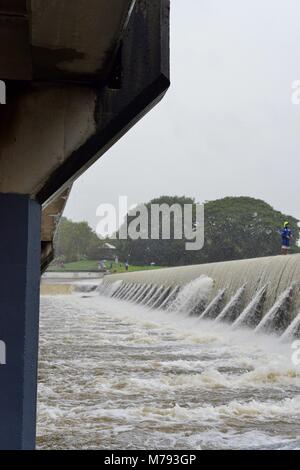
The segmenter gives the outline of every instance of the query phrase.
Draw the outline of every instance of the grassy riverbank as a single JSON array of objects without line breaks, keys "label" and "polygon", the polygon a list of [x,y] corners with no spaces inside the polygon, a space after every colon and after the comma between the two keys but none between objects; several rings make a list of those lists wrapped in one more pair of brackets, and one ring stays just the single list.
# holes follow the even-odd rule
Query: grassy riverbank
[{"label": "grassy riverbank", "polygon": [[[52,265],[48,268],[48,271],[53,272],[60,272],[71,271],[75,272],[94,271],[98,271],[99,262],[94,260],[86,260],[82,261],[74,262],[70,263],[66,263],[63,267]],[[106,264],[106,268],[112,273],[121,273],[126,272],[124,264],[122,263],[117,264],[113,262],[110,270],[111,262],[107,261]],[[141,266],[136,266],[132,265],[134,266],[129,266],[129,272],[130,272],[159,269],[162,268],[159,266],[151,266],[147,265]]]}]

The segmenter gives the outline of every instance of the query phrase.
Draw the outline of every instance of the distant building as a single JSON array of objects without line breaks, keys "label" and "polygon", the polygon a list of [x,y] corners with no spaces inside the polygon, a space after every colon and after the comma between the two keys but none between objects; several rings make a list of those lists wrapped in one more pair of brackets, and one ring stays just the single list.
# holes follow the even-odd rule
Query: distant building
[{"label": "distant building", "polygon": [[105,243],[100,250],[100,258],[102,259],[111,260],[115,260],[115,259],[117,255],[117,248],[113,245],[109,243]]}]

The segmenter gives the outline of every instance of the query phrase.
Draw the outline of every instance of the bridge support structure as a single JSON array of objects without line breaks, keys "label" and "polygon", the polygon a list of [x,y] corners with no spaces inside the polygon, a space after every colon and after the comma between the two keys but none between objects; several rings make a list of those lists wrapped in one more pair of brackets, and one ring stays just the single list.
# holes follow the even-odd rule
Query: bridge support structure
[{"label": "bridge support structure", "polygon": [[1,222],[0,241],[0,269],[1,273],[0,294],[0,336],[1,346],[0,369],[0,450],[6,450],[35,449],[36,417],[37,377],[38,343],[40,267],[40,245],[41,207],[38,203],[25,196],[12,194],[0,195],[0,218]]}]

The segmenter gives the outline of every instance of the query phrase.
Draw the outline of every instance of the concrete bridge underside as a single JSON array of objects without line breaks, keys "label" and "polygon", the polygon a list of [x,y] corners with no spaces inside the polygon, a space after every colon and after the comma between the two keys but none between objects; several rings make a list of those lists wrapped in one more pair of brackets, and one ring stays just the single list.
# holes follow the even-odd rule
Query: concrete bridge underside
[{"label": "concrete bridge underside", "polygon": [[1,269],[0,302],[0,339],[6,346],[7,363],[0,366],[0,448],[34,448],[35,441],[36,375],[38,327],[38,300],[40,267],[45,268],[53,256],[52,242],[56,227],[75,179],[97,160],[162,98],[169,86],[169,0],[0,0],[0,80],[6,81],[7,105],[0,105],[0,212],[3,228],[0,238],[0,265]]}]

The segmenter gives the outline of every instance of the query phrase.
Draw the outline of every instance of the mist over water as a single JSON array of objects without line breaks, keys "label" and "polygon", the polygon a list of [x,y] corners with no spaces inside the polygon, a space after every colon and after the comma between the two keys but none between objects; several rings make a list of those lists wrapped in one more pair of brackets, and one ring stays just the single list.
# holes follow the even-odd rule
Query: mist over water
[{"label": "mist over water", "polygon": [[[104,296],[100,292],[75,294],[67,296],[42,297],[39,381],[38,433],[38,447],[45,449],[293,449],[300,449],[300,366],[293,366],[291,342],[283,343],[275,336],[256,333],[252,330],[232,328],[229,324],[186,316],[195,307],[193,297],[183,290],[176,300],[163,311]],[[211,281],[203,278],[192,284],[202,291],[201,297],[205,297]],[[117,292],[114,285],[110,294]]]}]

